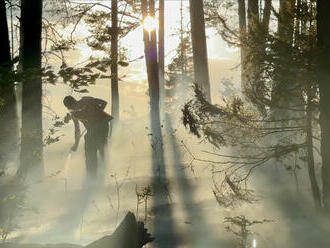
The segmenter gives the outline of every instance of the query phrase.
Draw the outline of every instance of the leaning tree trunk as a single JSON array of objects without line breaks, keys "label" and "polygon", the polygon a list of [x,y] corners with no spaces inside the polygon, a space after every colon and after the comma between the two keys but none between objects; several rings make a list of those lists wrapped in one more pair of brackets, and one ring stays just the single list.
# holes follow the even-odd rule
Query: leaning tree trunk
[{"label": "leaning tree trunk", "polygon": [[118,0],[112,0],[111,3],[111,18],[112,22],[111,35],[111,102],[112,100],[111,107],[111,111],[112,115],[114,118],[114,123],[117,123],[119,119],[119,97],[118,76]]},{"label": "leaning tree trunk", "polygon": [[12,159],[13,159],[13,155],[16,151],[18,139],[17,113],[16,112],[16,102],[14,88],[14,82],[12,77],[11,68],[11,64],[10,45],[8,27],[6,11],[5,0],[0,0],[0,69],[0,139],[0,172],[4,170],[7,163]]},{"label": "leaning tree trunk", "polygon": [[41,68],[41,44],[42,22],[42,0],[21,0],[21,38],[20,61],[25,78],[23,79],[22,102],[22,120],[21,143],[21,161],[19,171],[19,175],[24,175],[31,169],[39,175],[41,175],[42,171],[43,148],[42,131],[42,91]]},{"label": "leaning tree trunk", "polygon": [[204,10],[203,5],[203,0],[190,0],[190,16],[191,24],[192,44],[193,52],[194,70],[195,82],[201,89],[205,96],[208,101],[211,101],[210,85],[208,65],[207,52],[207,48],[205,30]]},{"label": "leaning tree trunk", "polygon": [[320,117],[321,139],[322,170],[323,196],[323,202],[324,208],[328,211],[330,211],[330,142],[330,72],[329,68],[330,60],[330,41],[329,37],[330,29],[330,17],[329,13],[330,5],[330,0],[318,0],[317,5],[318,45],[322,52],[319,57],[319,78],[318,78],[320,97]]}]

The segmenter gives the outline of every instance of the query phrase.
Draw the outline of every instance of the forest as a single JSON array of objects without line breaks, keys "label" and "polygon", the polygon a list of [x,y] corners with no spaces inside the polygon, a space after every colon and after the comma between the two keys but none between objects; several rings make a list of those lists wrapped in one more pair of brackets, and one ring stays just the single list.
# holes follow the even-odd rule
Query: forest
[{"label": "forest", "polygon": [[257,248],[330,248],[330,27],[330,0],[0,0],[0,248]]}]

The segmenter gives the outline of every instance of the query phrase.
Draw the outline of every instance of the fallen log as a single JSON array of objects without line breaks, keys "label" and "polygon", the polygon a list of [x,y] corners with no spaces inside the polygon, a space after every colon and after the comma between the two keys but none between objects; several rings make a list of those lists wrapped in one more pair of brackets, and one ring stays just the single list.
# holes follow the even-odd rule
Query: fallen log
[{"label": "fallen log", "polygon": [[93,242],[84,248],[142,248],[146,244],[153,241],[153,239],[147,231],[144,226],[144,222],[137,222],[133,213],[128,212],[124,219],[112,235],[106,236],[98,240]]},{"label": "fallen log", "polygon": [[84,247],[82,246],[71,244],[49,244],[45,245],[37,244],[30,244],[8,243],[1,243],[0,248],[142,248],[146,244],[155,240],[151,236],[147,231],[145,227],[143,222],[137,222],[135,217],[133,213],[128,212],[124,219],[114,232],[112,235],[105,236],[91,243]]}]

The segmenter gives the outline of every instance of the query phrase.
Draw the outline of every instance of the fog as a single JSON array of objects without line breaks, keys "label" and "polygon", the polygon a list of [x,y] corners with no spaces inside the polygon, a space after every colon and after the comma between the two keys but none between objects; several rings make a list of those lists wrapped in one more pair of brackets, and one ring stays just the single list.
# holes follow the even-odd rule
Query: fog
[{"label": "fog", "polygon": [[[85,245],[107,234],[111,234],[128,211],[133,211],[141,221],[147,219],[147,226],[152,234],[157,224],[160,229],[155,236],[156,240],[151,247],[235,247],[235,240],[232,234],[225,231],[224,217],[242,215],[252,220],[268,219],[273,221],[255,226],[252,230],[259,234],[251,236],[249,243],[257,242],[259,247],[327,247],[329,241],[326,235],[329,231],[329,221],[320,213],[315,213],[311,199],[309,185],[301,184],[307,172],[305,168],[299,173],[300,184],[297,190],[292,175],[274,161],[264,166],[255,172],[249,181],[249,186],[254,189],[259,201],[253,204],[241,204],[234,208],[224,208],[218,205],[212,191],[214,187],[211,177],[211,163],[194,161],[192,156],[203,159],[215,159],[202,151],[214,151],[213,147],[200,141],[189,133],[182,125],[180,108],[184,102],[178,104],[175,110],[165,113],[162,120],[163,126],[164,157],[168,192],[161,196],[166,199],[166,206],[159,206],[155,196],[150,196],[147,213],[144,212],[144,203],[140,204],[137,211],[137,202],[136,189],[140,190],[150,185],[153,175],[151,156],[150,129],[148,110],[148,98],[144,91],[136,92],[134,85],[121,83],[121,112],[122,120],[117,130],[108,137],[108,157],[104,164],[98,167],[98,181],[86,181],[83,140],[76,152],[69,152],[74,140],[74,128],[72,122],[60,128],[57,134],[61,136],[58,142],[45,147],[44,154],[44,175],[42,180],[28,182],[25,186],[25,197],[24,208],[15,218],[16,229],[8,236],[7,241],[17,241],[25,243],[71,243]],[[44,129],[45,135],[53,123],[53,115],[49,113],[50,109],[62,117],[67,113],[62,103],[63,97],[72,92],[67,85],[45,85]],[[219,70],[211,70],[220,64],[224,70],[223,75],[235,74],[232,69],[233,61],[210,60],[212,87],[221,89]],[[103,99],[109,99],[111,85],[105,80],[100,80],[95,86],[90,86],[88,95]],[[154,216],[166,208],[166,228],[163,220],[154,224]],[[221,153],[232,154],[231,149],[221,149]],[[83,95],[76,93],[72,94],[78,98]]]},{"label": "fog", "polygon": [[[133,212],[139,220],[146,221],[146,226],[156,240],[146,247],[191,247],[195,248],[210,247],[237,247],[234,235],[225,229],[224,217],[245,216],[250,220],[262,220],[266,219],[271,221],[250,227],[252,232],[248,240],[250,247],[323,248],[330,247],[330,221],[328,216],[314,209],[308,177],[307,165],[302,165],[297,177],[298,188],[294,175],[286,170],[279,162],[271,160],[254,172],[247,182],[259,200],[251,204],[241,203],[234,207],[219,206],[213,192],[215,186],[212,177],[212,168],[215,164],[206,161],[218,159],[204,151],[217,152],[228,155],[236,154],[235,149],[226,147],[218,149],[194,136],[183,126],[181,109],[184,103],[193,97],[193,85],[188,85],[189,91],[175,92],[182,97],[175,100],[170,110],[162,111],[162,128],[165,184],[162,195],[150,195],[145,213],[145,202],[138,202],[137,194],[152,184],[156,176],[152,167],[152,147],[150,135],[149,101],[144,59],[130,64],[128,68],[121,68],[120,75],[127,75],[120,83],[120,120],[118,128],[111,131],[108,138],[107,156],[104,162],[99,164],[97,180],[88,180],[85,165],[84,142],[82,138],[77,152],[69,151],[74,142],[74,127],[72,122],[56,129],[59,141],[44,147],[44,170],[42,179],[29,178],[24,185],[24,204],[14,214],[13,220],[15,228],[9,234],[6,241],[11,242],[48,244],[68,243],[86,245],[93,241],[113,232],[128,211]],[[208,45],[210,49],[209,65],[213,103],[223,103],[223,92],[226,87],[224,79],[229,80],[239,93],[240,83],[239,51],[227,46],[224,41],[211,30]],[[93,85],[86,87],[88,93],[77,93],[68,86],[59,81],[56,85],[45,84],[43,90],[43,129],[45,137],[53,126],[55,116],[64,117],[67,111],[62,102],[65,96],[71,95],[79,99],[83,96],[91,96],[108,101],[106,112],[110,113],[110,79],[100,79]],[[78,63],[88,57],[92,51],[84,51],[83,43],[78,51],[71,52],[69,61]],[[140,43],[131,45],[131,57],[138,57],[143,53],[142,49],[137,50]],[[7,165],[6,172],[9,176],[14,176],[18,165],[13,162]],[[20,86],[17,86],[18,109],[20,109]],[[124,42],[128,47],[132,38],[129,37]],[[2,184],[6,183],[9,178],[0,178]],[[166,49],[177,46],[177,40]]]}]

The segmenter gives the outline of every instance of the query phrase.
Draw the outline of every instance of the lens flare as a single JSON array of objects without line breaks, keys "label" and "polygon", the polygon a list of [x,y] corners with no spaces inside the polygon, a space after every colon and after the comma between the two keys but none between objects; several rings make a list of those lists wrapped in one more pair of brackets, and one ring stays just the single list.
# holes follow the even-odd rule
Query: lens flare
[{"label": "lens flare", "polygon": [[144,29],[145,29],[149,32],[153,31],[153,30],[157,29],[158,25],[158,20],[156,18],[149,16],[148,16],[144,19],[143,24]]}]

